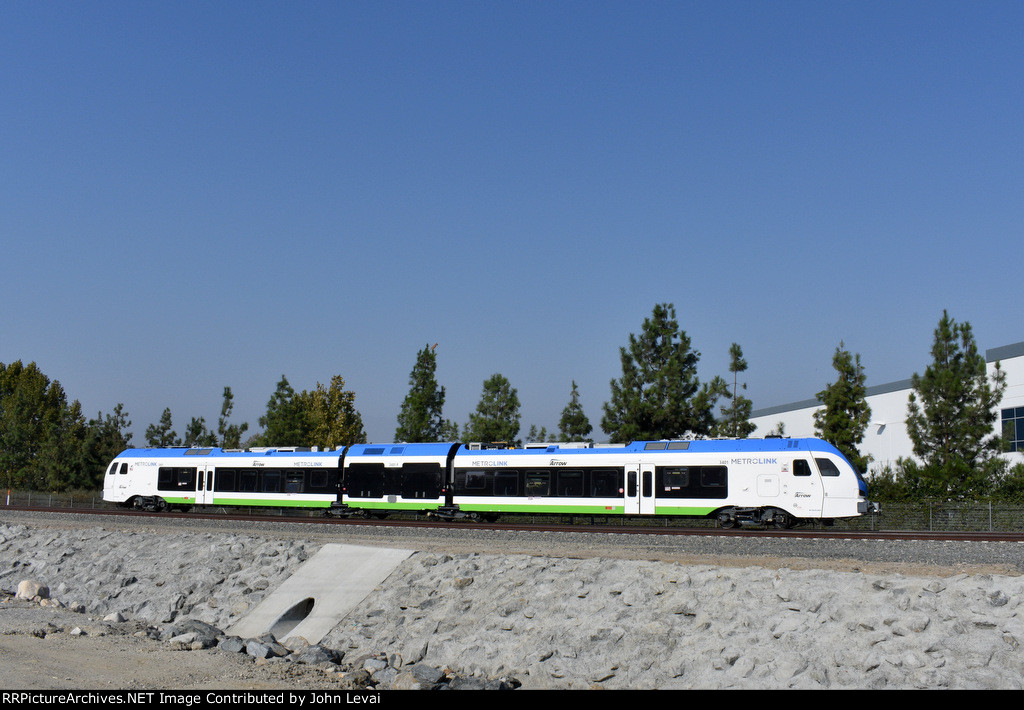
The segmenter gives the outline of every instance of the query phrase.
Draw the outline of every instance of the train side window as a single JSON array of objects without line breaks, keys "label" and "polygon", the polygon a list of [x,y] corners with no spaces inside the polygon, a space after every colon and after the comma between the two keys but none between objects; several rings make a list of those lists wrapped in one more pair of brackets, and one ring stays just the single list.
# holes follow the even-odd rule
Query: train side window
[{"label": "train side window", "polygon": [[280,492],[280,473],[276,471],[268,471],[263,471],[262,478],[262,491],[273,493]]},{"label": "train side window", "polygon": [[727,478],[727,468],[723,466],[703,466],[701,469],[701,484],[703,488],[718,488],[726,486]]},{"label": "train side window", "polygon": [[811,471],[808,461],[801,459],[796,459],[793,463],[793,476],[811,476]]},{"label": "train side window", "polygon": [[526,494],[530,497],[541,497],[550,495],[550,473],[547,471],[539,471],[535,470],[526,472]]},{"label": "train side window", "polygon": [[217,475],[215,479],[215,490],[218,492],[230,492],[236,490],[235,485],[236,473],[235,469],[217,469]]},{"label": "train side window", "polygon": [[467,470],[465,473],[465,491],[481,492],[485,490],[487,479],[486,472],[482,470]]},{"label": "train side window", "polygon": [[285,490],[286,493],[303,493],[303,483],[304,477],[303,472],[299,471],[286,471]]},{"label": "train side window", "polygon": [[659,495],[666,497],[689,497],[689,490],[690,482],[689,467],[666,467],[659,470],[660,478]]},{"label": "train side window", "polygon": [[240,472],[240,488],[242,492],[257,492],[257,482],[258,478],[256,470],[251,469],[245,469]]},{"label": "train side window", "polygon": [[193,490],[196,484],[197,468],[175,467],[160,467],[158,470],[157,485],[158,490],[168,491]]},{"label": "train side window", "polygon": [[494,481],[494,494],[497,496],[519,496],[519,477],[517,472],[511,471],[503,471],[496,473]]},{"label": "train side window", "polygon": [[622,472],[610,469],[596,469],[591,472],[591,497],[610,497],[622,495]]},{"label": "train side window", "polygon": [[822,476],[837,477],[841,475],[837,466],[829,458],[815,458],[815,460]]},{"label": "train side window", "polygon": [[126,463],[121,463],[119,474],[122,475],[126,475],[128,472],[128,464]]},{"label": "train side window", "polygon": [[557,470],[557,495],[564,496],[578,497],[583,495],[583,471],[575,469]]}]

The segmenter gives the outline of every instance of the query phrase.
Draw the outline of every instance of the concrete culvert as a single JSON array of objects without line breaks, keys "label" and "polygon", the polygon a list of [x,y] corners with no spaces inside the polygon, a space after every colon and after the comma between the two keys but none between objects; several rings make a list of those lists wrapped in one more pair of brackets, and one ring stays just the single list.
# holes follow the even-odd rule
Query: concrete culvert
[{"label": "concrete culvert", "polygon": [[274,637],[280,639],[284,638],[300,623],[309,616],[315,605],[315,599],[310,597],[300,601],[287,610],[275,621],[270,630]]}]

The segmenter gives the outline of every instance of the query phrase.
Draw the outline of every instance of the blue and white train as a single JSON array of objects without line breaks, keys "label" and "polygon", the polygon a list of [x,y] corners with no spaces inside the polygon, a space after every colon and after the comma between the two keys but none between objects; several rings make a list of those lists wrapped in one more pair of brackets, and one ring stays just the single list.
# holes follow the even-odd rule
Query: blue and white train
[{"label": "blue and white train", "polygon": [[153,511],[198,506],[262,506],[282,508],[320,508],[334,515],[384,515],[399,511],[421,512],[444,518],[492,519],[510,513],[696,517],[716,519],[724,528],[750,524],[785,528],[812,521],[830,522],[878,511],[868,500],[866,483],[853,465],[834,446],[817,439],[768,438],[764,439],[647,441],[624,445],[542,444],[516,448],[454,443],[424,444],[359,444],[333,451],[282,449],[229,450],[216,448],[132,449],[119,454],[107,469],[104,483],[104,501]]}]

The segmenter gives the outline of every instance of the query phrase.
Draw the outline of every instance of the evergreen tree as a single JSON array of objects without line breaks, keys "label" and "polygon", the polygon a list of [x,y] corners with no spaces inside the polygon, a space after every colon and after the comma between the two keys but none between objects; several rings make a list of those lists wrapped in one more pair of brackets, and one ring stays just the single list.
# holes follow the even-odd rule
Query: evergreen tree
[{"label": "evergreen tree", "polygon": [[38,481],[33,487],[42,490],[61,492],[74,488],[88,488],[90,483],[85,473],[85,444],[88,429],[79,402],[77,400],[62,408],[60,418],[52,427],[40,451],[34,466]]},{"label": "evergreen tree", "polygon": [[212,447],[217,445],[217,438],[216,434],[207,428],[204,417],[193,417],[186,428],[183,445],[189,447]]},{"label": "evergreen tree", "polygon": [[970,323],[957,323],[945,310],[935,331],[932,352],[933,361],[922,377],[915,373],[912,378],[913,391],[909,397],[907,427],[915,455],[921,462],[920,467],[912,467],[915,488],[924,495],[946,499],[972,498],[988,494],[996,484],[1004,464],[999,458],[999,438],[994,431],[998,405],[1006,388],[1005,376],[997,362],[995,374],[990,383],[984,357],[978,352]]},{"label": "evergreen tree", "polygon": [[703,385],[698,381],[697,368],[700,354],[691,348],[690,339],[678,326],[673,304],[657,304],[650,318],[645,319],[640,337],[630,334],[628,347],[619,348],[623,377],[611,381],[611,400],[605,404],[601,426],[614,442],[676,438],[686,435],[708,435],[714,426],[713,408],[718,398],[725,393],[725,381],[718,377]]},{"label": "evergreen tree", "polygon": [[233,409],[233,395],[230,387],[224,387],[222,407],[220,417],[218,423],[218,429],[219,445],[224,448],[235,449],[240,448],[242,436],[248,429],[248,423],[243,423],[239,425],[228,423]]},{"label": "evergreen tree", "polygon": [[0,362],[0,473],[6,486],[40,490],[44,489],[46,476],[40,469],[40,455],[46,447],[55,445],[53,439],[67,422],[67,404],[64,391],[59,382],[50,380],[34,362],[25,366],[20,360],[6,365]]},{"label": "evergreen tree", "polygon": [[564,441],[584,441],[592,431],[592,426],[580,403],[577,384],[572,380],[570,401],[563,410],[559,422],[559,436]]},{"label": "evergreen tree", "polygon": [[132,445],[132,437],[130,431],[131,424],[122,404],[118,403],[112,413],[105,416],[100,412],[95,419],[90,419],[84,447],[84,467],[83,478],[86,484],[75,486],[81,488],[97,488],[101,486],[106,468],[112,459]]},{"label": "evergreen tree", "polygon": [[167,447],[182,446],[182,441],[173,429],[172,416],[169,408],[165,408],[158,423],[149,425],[146,430],[145,437],[148,444],[152,447]]},{"label": "evergreen tree", "polygon": [[746,438],[756,429],[756,425],[749,421],[752,411],[752,404],[751,400],[739,394],[739,388],[746,389],[746,384],[738,381],[739,373],[746,371],[749,365],[743,356],[741,347],[737,343],[733,343],[730,348],[730,363],[729,370],[733,375],[734,380],[732,388],[729,406],[720,408],[723,418],[716,426],[716,434],[720,436],[739,438]]},{"label": "evergreen tree", "polygon": [[832,362],[837,374],[837,380],[816,395],[824,406],[814,413],[816,435],[837,447],[858,470],[865,471],[871,457],[861,455],[859,448],[870,420],[871,412],[866,399],[866,378],[859,354],[853,355],[841,344],[835,351]]},{"label": "evergreen tree", "polygon": [[[529,431],[525,439],[526,442],[537,443],[548,441],[549,437],[546,428],[542,426],[539,430],[535,424],[531,424]],[[550,437],[550,441],[554,441],[554,437]]]},{"label": "evergreen tree", "polygon": [[504,376],[496,373],[483,384],[483,393],[475,412],[469,415],[469,420],[464,431],[464,441],[516,443],[520,425],[520,404],[516,390]]},{"label": "evergreen tree", "polygon": [[[453,441],[457,436],[457,426],[452,421],[444,419],[442,412],[446,396],[444,387],[439,386],[435,378],[436,364],[435,347],[426,346],[417,353],[417,359],[409,377],[410,389],[404,400],[397,419],[398,423],[395,434],[395,441],[404,442],[428,442]],[[451,438],[454,430],[455,437]]]},{"label": "evergreen tree", "polygon": [[272,447],[305,446],[308,432],[301,404],[295,392],[283,374],[273,394],[267,404],[265,415],[258,420],[263,432],[254,438],[254,445]]},{"label": "evergreen tree", "polygon": [[328,388],[319,383],[313,392],[303,391],[297,398],[305,420],[306,435],[303,437],[304,445],[316,446],[323,450],[330,450],[336,447],[365,442],[366,438],[360,413],[354,407],[355,394],[344,389],[346,381],[339,375],[334,375]]}]

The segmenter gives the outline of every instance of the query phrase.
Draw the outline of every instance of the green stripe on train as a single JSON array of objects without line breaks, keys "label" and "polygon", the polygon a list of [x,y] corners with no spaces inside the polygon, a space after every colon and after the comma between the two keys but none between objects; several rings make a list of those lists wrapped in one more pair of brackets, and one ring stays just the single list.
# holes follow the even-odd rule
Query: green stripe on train
[{"label": "green stripe on train", "polygon": [[442,505],[436,502],[427,503],[405,502],[395,502],[391,503],[376,501],[364,501],[352,500],[347,498],[343,501],[349,508],[383,510],[407,510],[411,511],[424,510],[435,510]]},{"label": "green stripe on train", "polygon": [[[513,504],[499,505],[477,504],[459,504],[459,511],[470,513],[511,513],[522,514],[537,513],[591,515],[626,515],[625,506],[581,505],[577,506],[533,504]],[[360,501],[345,498],[345,503],[351,508],[382,510],[417,510],[436,509],[438,504],[388,503],[377,501]],[[716,507],[672,507],[660,506],[656,508],[655,515],[673,516],[705,516],[715,511]]]},{"label": "green stripe on train", "polygon": [[239,499],[215,497],[212,501],[207,501],[203,503],[198,503],[193,499],[188,498],[166,497],[167,503],[175,505],[194,505],[198,504],[257,507],[261,506],[274,507],[319,508],[331,507],[331,500],[318,501],[283,499]]}]

